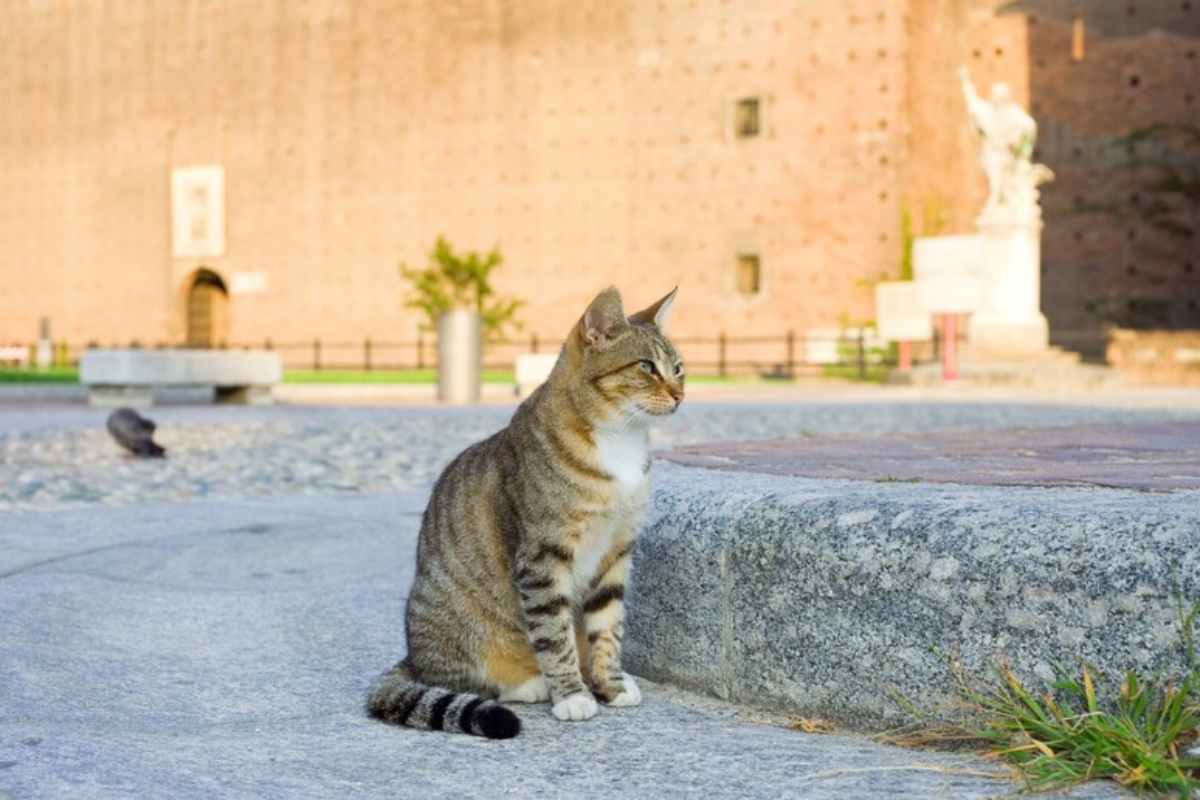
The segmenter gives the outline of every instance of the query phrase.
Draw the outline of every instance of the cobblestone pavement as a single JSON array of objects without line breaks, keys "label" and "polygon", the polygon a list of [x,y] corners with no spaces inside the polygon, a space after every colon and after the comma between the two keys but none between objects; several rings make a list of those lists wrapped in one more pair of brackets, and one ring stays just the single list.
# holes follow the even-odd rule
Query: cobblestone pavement
[{"label": "cobblestone pavement", "polygon": [[[138,460],[123,455],[104,430],[105,411],[75,406],[32,407],[0,409],[0,510],[46,510],[84,506],[297,494],[358,493],[426,488],[457,451],[503,427],[513,408],[491,406],[466,409],[273,407],[257,408],[161,406],[147,413],[159,423],[158,440],[169,450],[166,460]],[[657,449],[718,441],[951,430],[958,431],[1200,419],[1200,407],[1145,408],[1095,407],[1023,402],[835,401],[816,398],[790,403],[690,403],[652,433]]]}]

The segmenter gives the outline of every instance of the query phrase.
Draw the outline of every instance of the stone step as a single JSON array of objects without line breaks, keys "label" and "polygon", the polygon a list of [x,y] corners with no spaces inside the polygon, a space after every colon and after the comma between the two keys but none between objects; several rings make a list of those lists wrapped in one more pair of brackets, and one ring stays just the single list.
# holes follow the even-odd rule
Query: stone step
[{"label": "stone step", "polygon": [[[939,447],[936,437],[926,438],[924,459],[939,466],[939,480],[951,480],[956,465],[979,485],[932,483],[870,471],[872,450],[885,449],[881,439],[860,439],[859,464],[821,454],[805,462],[800,442],[793,462],[843,478],[789,476],[730,447],[711,449],[705,468],[660,462],[656,469],[652,520],[637,544],[629,605],[628,654],[633,671],[734,700],[821,718],[864,729],[880,729],[908,721],[893,692],[929,709],[945,705],[954,697],[947,657],[959,658],[969,674],[983,676],[1002,659],[1036,686],[1049,684],[1055,663],[1074,667],[1084,658],[1115,684],[1125,670],[1181,672],[1185,664],[1175,625],[1178,598],[1200,598],[1200,489],[1148,485],[1149,491],[1103,488],[1103,457],[1098,476],[1074,486],[1057,483],[1034,463],[991,463],[987,470]],[[1138,431],[1128,429],[1124,445],[1098,444],[1112,465],[1146,459],[1163,467],[1153,473],[1181,479],[1175,486],[1200,487],[1200,424],[1175,432],[1189,443],[1175,461],[1154,456],[1154,446],[1136,447]],[[667,457],[696,463],[697,447]]]},{"label": "stone step", "polygon": [[1082,361],[1079,353],[1062,349],[1057,346],[1051,346],[1046,349],[1034,352],[1020,358],[1014,358],[1011,352],[1001,352],[991,351],[986,347],[968,344],[962,346],[959,352],[961,362],[969,364],[983,364],[987,363],[1037,365],[1077,365]]},{"label": "stone step", "polygon": [[[1000,362],[960,360],[958,367],[958,380],[966,384],[983,386],[1028,388],[1048,391],[1105,390],[1117,388],[1121,382],[1120,374],[1111,368],[1098,365],[1077,363],[1069,358],[1057,360],[1023,362],[1019,361]],[[944,385],[941,365],[932,363],[915,366],[907,374],[893,371],[889,378],[890,383],[923,387]]]}]

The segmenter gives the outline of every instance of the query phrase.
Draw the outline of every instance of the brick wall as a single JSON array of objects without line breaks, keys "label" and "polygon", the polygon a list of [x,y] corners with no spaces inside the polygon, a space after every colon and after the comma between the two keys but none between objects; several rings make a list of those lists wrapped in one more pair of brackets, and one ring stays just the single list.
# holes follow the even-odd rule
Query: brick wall
[{"label": "brick wall", "polygon": [[[196,268],[266,274],[267,291],[231,297],[229,340],[413,336],[415,318],[402,309],[398,261],[421,262],[439,232],[461,247],[501,246],[508,262],[499,287],[528,299],[528,327],[550,336],[568,327],[593,291],[611,282],[642,304],[680,282],[683,334],[779,332],[870,317],[870,292],[863,279],[894,266],[897,243],[897,167],[902,147],[903,23],[884,0],[845,9],[815,3],[639,2],[312,2],[77,2],[65,8],[7,4],[0,12],[0,36],[16,45],[0,54],[0,103],[16,112],[0,120],[0,157],[7,184],[0,203],[5,292],[0,295],[0,339],[29,338],[43,314],[53,319],[55,337],[148,342],[183,338],[185,292]],[[168,184],[171,167],[215,163],[226,167],[227,246],[224,258],[178,261],[170,254]],[[743,141],[731,133],[732,103],[748,95],[762,100],[763,134]],[[735,292],[735,256],[746,249],[762,257],[763,292],[751,298]]]},{"label": "brick wall", "polygon": [[1111,333],[1106,353],[1109,363],[1120,370],[1125,380],[1135,384],[1181,385],[1200,386],[1200,330],[1179,331],[1115,329]]},{"label": "brick wall", "polygon": [[[197,268],[214,269],[230,286],[238,273],[263,273],[266,291],[230,297],[228,340],[413,339],[417,318],[402,308],[398,262],[421,263],[438,233],[464,248],[501,247],[506,257],[499,288],[527,299],[526,327],[548,338],[562,335],[595,289],[615,282],[636,306],[681,283],[680,335],[761,334],[831,327],[872,317],[870,282],[899,269],[901,211],[942,220],[945,232],[967,230],[984,192],[953,69],[965,60],[981,88],[1000,78],[1031,100],[1042,124],[1044,157],[1061,175],[1047,194],[1046,307],[1053,324],[1080,325],[1085,302],[1121,292],[1129,259],[1114,254],[1111,225],[1088,226],[1081,241],[1069,207],[1079,186],[1094,184],[1095,159],[1074,173],[1062,129],[1090,144],[1108,141],[1128,122],[1161,118],[1156,99],[1173,74],[1174,119],[1191,107],[1182,88],[1194,67],[1194,31],[1094,35],[1083,63],[1062,64],[1063,3],[1000,4],[995,0],[855,0],[849,3],[705,0],[509,0],[341,1],[72,0],[58,5],[0,3],[0,175],[0,281],[0,340],[29,340],[40,316],[50,316],[56,339],[151,342],[183,340],[187,289]],[[170,253],[169,179],[172,167],[220,163],[226,170],[226,254],[218,259],[176,260]],[[1129,93],[1102,81],[1133,57],[1145,60],[1143,105],[1093,120],[1086,109]],[[743,251],[761,256],[762,292],[748,297],[736,291],[736,257]],[[733,135],[734,103],[756,96],[763,112],[760,136]],[[1172,256],[1138,261],[1142,276],[1184,267]]]},{"label": "brick wall", "polygon": [[[1200,179],[1200,107],[1195,96],[1200,89],[1200,4],[1190,1],[1094,0],[1081,4],[1055,0],[1029,0],[1017,4],[1030,20],[1030,71],[1032,110],[1040,125],[1038,156],[1056,172],[1056,180],[1042,189],[1046,224],[1043,246],[1043,306],[1054,329],[1093,332],[1088,349],[1104,351],[1104,328],[1200,329],[1200,275],[1196,255],[1200,233],[1200,207],[1151,189],[1167,167],[1195,180]],[[1195,138],[1178,133],[1129,145],[1122,138],[1160,124],[1193,126]],[[1153,222],[1155,217],[1182,223],[1193,231],[1191,237],[1172,234]],[[1151,210],[1161,203],[1168,209],[1164,214]]]}]

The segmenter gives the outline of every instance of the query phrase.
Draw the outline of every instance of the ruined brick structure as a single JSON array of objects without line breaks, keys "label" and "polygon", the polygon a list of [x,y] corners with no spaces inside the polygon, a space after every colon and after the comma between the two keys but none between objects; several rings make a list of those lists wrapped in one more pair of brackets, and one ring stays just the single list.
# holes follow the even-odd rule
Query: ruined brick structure
[{"label": "ruined brick structure", "polygon": [[[1032,109],[1040,125],[1039,157],[1055,170],[1058,180],[1044,188],[1043,302],[1053,326],[1066,330],[1093,331],[1106,324],[1135,329],[1200,330],[1200,99],[1200,1],[1177,0],[1070,3],[1065,0],[1027,0],[1017,5],[1031,16],[1029,44]],[[1162,135],[1144,135],[1156,126],[1165,126]],[[1093,350],[1096,345],[1083,341],[1075,349]],[[1076,345],[1068,335],[1059,338],[1066,347]]]},{"label": "ruined brick structure", "polygon": [[[1059,174],[1045,190],[1044,308],[1055,331],[1098,330],[1105,321],[1200,328],[1200,279],[1191,250],[1133,215],[1088,210],[1127,201],[1138,177],[1116,167],[1131,156],[1112,142],[1137,127],[1196,119],[1198,13],[1191,0],[1029,0],[1012,4],[988,0],[579,0],[256,0],[74,0],[53,4],[22,0],[0,6],[0,175],[0,341],[28,341],[48,316],[56,339],[182,343],[197,325],[213,326],[212,341],[412,339],[418,319],[403,307],[398,262],[421,263],[438,233],[462,248],[500,246],[507,260],[498,288],[526,299],[525,330],[559,336],[595,289],[613,282],[639,303],[682,283],[681,336],[774,335],[868,320],[873,316],[871,282],[900,270],[905,209],[917,233],[966,231],[984,192],[953,69],[966,62],[979,86],[1006,79],[1043,126],[1039,157]],[[220,257],[178,258],[172,248],[171,171],[199,164],[224,167],[224,248]],[[219,314],[203,305],[218,294],[228,298]]]}]

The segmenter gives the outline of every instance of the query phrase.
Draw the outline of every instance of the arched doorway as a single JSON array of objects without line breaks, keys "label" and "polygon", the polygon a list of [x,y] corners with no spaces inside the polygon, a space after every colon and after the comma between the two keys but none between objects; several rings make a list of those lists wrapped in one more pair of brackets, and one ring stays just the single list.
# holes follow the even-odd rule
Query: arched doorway
[{"label": "arched doorway", "polygon": [[186,312],[186,343],[189,348],[212,348],[223,342],[226,329],[228,294],[225,284],[218,274],[208,269],[199,269],[196,274],[188,290]]}]

